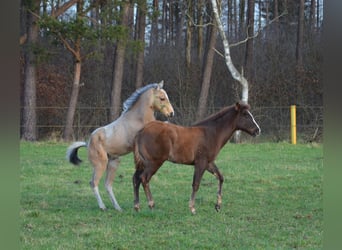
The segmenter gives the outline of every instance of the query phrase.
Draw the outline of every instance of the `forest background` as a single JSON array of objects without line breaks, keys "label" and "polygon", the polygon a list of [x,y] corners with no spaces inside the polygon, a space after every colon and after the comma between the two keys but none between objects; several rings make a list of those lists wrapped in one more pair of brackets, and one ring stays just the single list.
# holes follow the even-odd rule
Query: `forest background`
[{"label": "forest background", "polygon": [[[210,2],[205,0],[144,0],[128,1],[96,0],[92,1],[82,0],[20,0],[20,13],[21,139],[32,141],[54,136],[68,140],[87,137],[94,128],[108,123],[120,115],[122,102],[137,88],[149,83],[163,81],[177,115],[170,121],[178,124],[187,125],[240,99],[241,89],[240,84],[232,78],[225,64],[222,41],[217,32]],[[289,105],[297,105],[298,131],[304,141],[321,141],[323,132],[322,36],[323,28],[323,0],[228,0],[218,2],[221,17],[230,45],[231,56],[235,66],[249,81],[249,103],[252,107],[252,111],[261,126],[265,140],[278,141],[289,137]]]}]

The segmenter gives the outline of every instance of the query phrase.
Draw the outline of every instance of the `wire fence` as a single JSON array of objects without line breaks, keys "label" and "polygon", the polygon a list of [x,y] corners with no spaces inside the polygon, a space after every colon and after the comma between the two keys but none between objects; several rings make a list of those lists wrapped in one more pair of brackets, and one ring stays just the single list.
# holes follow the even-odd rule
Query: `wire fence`
[{"label": "wire fence", "polygon": [[[285,141],[290,140],[290,106],[275,106],[271,107],[253,107],[252,112],[262,131],[261,137],[252,140],[265,141]],[[300,142],[323,142],[323,106],[297,106],[296,117],[297,115],[297,140]],[[109,118],[109,107],[78,107],[76,111],[73,127],[73,136],[75,140],[82,139],[87,139],[92,131],[99,127],[110,123]],[[37,134],[39,139],[61,138],[64,130],[67,107],[37,107]],[[195,107],[179,108],[175,107],[175,116],[169,121],[180,125],[187,126],[196,121],[197,111]],[[208,107],[208,115],[218,111],[222,107]],[[245,136],[242,132],[242,140],[251,140],[249,136]],[[159,120],[166,119],[157,113],[155,117]]]}]

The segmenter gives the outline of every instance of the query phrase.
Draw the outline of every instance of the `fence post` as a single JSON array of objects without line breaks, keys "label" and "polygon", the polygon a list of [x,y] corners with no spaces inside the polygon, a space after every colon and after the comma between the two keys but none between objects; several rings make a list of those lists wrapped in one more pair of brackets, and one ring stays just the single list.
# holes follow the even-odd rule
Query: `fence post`
[{"label": "fence post", "polygon": [[291,143],[295,145],[297,140],[296,135],[296,105],[291,105],[290,109],[291,111]]}]

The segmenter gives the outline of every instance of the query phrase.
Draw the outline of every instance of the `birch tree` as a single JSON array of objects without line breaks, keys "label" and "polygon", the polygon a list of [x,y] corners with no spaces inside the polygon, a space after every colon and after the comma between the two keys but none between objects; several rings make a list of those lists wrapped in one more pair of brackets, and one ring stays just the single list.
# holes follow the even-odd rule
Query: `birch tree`
[{"label": "birch tree", "polygon": [[[248,97],[249,91],[248,86],[248,82],[244,76],[238,71],[234,65],[230,55],[230,52],[229,43],[224,31],[222,23],[220,17],[217,5],[216,0],[211,0],[212,5],[215,18],[218,28],[220,35],[221,36],[224,48],[224,55],[226,64],[233,78],[239,82],[241,84],[242,88],[242,92],[241,101],[247,103],[248,103]],[[235,136],[235,141],[239,142],[240,140],[240,131],[236,131]]]},{"label": "birch tree", "polygon": [[249,91],[248,86],[248,82],[244,76],[236,69],[231,58],[230,52],[229,43],[224,31],[222,23],[220,17],[217,5],[216,0],[211,0],[213,11],[218,28],[219,33],[222,39],[223,44],[224,48],[224,54],[225,60],[227,67],[231,74],[234,79],[238,81],[241,85],[242,86],[242,90],[241,101],[248,103],[248,95]]}]

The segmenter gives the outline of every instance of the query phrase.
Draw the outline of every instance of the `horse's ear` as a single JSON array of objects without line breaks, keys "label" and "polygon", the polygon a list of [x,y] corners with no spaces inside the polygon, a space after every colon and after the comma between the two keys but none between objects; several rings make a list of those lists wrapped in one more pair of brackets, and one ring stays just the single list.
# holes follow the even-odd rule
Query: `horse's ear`
[{"label": "horse's ear", "polygon": [[161,89],[163,88],[164,83],[163,79],[159,84],[158,82],[158,88]]},{"label": "horse's ear", "polygon": [[236,102],[235,107],[236,112],[237,111],[240,110],[240,103],[238,102]]}]

